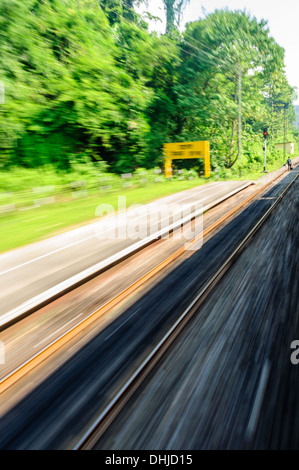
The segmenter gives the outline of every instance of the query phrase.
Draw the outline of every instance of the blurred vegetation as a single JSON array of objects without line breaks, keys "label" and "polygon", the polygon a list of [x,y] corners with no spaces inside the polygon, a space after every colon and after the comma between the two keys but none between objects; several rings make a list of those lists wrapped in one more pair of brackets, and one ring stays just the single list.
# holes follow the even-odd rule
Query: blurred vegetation
[{"label": "blurred vegetation", "polygon": [[[126,204],[128,208],[135,203],[144,204],[165,196],[205,184],[206,180],[198,177],[189,179],[189,173],[187,179],[176,176],[170,181],[158,181],[154,178],[145,182],[146,177],[154,176],[149,170],[137,173],[133,185],[123,186],[119,178],[113,175],[113,179],[117,180],[118,186],[104,187],[103,191],[89,190],[87,195],[82,196],[79,191],[73,198],[71,192],[67,192],[56,194],[55,204],[48,200],[51,193],[51,188],[43,187],[48,189],[48,193],[33,193],[28,190],[25,194],[11,193],[11,200],[15,201],[16,210],[9,210],[10,203],[6,205],[7,210],[2,212],[0,207],[1,226],[0,253],[55,235],[87,223],[100,220],[96,215],[96,209],[99,204],[110,204],[117,212],[118,208],[119,187],[122,187],[121,195],[126,198]],[[90,180],[88,187],[93,186]]]},{"label": "blurred vegetation", "polygon": [[[202,19],[188,24],[182,35],[176,29],[182,10],[187,1],[163,0],[168,21],[166,34],[149,33],[147,22],[135,12],[134,6],[147,2],[128,0],[0,0],[0,79],[5,85],[5,104],[0,105],[0,146],[1,192],[16,191],[39,185],[64,186],[79,178],[97,187],[99,178],[107,179],[105,186],[122,187],[122,180],[112,174],[135,173],[140,167],[146,170],[163,167],[162,147],[164,142],[210,140],[212,170],[222,174],[236,170],[238,165],[238,76],[242,75],[242,171],[253,171],[263,168],[263,127],[268,127],[269,134],[267,158],[271,161],[284,160],[284,155],[274,150],[274,143],[285,140],[298,140],[298,133],[294,127],[295,115],[292,103],[294,92],[286,80],[284,65],[284,51],[271,37],[265,20],[260,22],[241,11],[218,10]],[[176,162],[176,167],[202,174],[202,161]],[[21,169],[33,169],[30,174]]]}]

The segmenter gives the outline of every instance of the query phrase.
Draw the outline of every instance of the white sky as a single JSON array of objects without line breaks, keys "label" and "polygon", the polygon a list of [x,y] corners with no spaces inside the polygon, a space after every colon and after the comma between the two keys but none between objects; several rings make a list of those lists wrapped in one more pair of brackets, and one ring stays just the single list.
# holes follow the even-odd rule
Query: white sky
[{"label": "white sky", "polygon": [[[227,7],[231,10],[245,10],[252,16],[256,17],[259,21],[263,19],[267,20],[270,33],[277,43],[285,49],[285,53],[286,75],[291,86],[298,87],[298,95],[299,93],[299,55],[298,51],[299,41],[299,0],[249,0],[245,1],[241,0],[190,0],[189,5],[184,9],[181,25],[181,31],[187,22],[194,21],[205,16],[202,10],[203,7],[207,14],[212,12],[216,9],[219,9]],[[149,4],[148,8],[141,8],[163,19],[162,23],[158,22],[152,29],[165,33],[165,14],[162,0],[149,0]],[[295,104],[299,104],[299,96],[298,98]]]}]

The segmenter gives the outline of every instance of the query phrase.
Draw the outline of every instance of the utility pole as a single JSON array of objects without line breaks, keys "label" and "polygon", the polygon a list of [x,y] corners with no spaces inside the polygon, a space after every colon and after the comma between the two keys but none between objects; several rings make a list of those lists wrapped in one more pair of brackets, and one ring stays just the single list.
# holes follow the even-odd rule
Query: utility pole
[{"label": "utility pole", "polygon": [[264,143],[264,172],[266,172],[266,158],[267,142],[265,138]]},{"label": "utility pole", "polygon": [[242,113],[241,106],[241,68],[239,65],[239,116],[238,135],[238,147],[239,165],[239,175],[241,178],[241,130],[242,132],[241,125],[241,111]]},{"label": "utility pole", "polygon": [[286,153],[286,105],[284,105],[284,159],[285,161]]},{"label": "utility pole", "polygon": [[267,140],[268,132],[267,128],[264,128],[263,132],[264,140],[264,148],[263,146],[264,154],[264,168],[263,172],[265,173],[267,172],[266,169],[266,160],[267,144]]}]

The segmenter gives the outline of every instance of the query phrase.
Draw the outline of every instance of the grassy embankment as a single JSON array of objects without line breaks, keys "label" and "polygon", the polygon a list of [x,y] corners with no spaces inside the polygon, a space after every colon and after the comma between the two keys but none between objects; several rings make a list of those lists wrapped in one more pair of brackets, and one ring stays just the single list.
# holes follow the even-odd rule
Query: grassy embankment
[{"label": "grassy embankment", "polygon": [[[224,175],[213,175],[208,179],[196,177],[194,173],[185,171],[171,181],[166,181],[163,176],[155,174],[154,171],[140,172],[128,180],[109,175],[101,176],[102,182],[100,187],[95,184],[99,179],[97,174],[72,174],[61,176],[53,174],[52,170],[40,172],[36,170],[16,170],[8,175],[0,174],[0,195],[0,221],[1,231],[0,252],[2,253],[71,229],[98,220],[95,215],[98,204],[111,204],[117,211],[118,205],[118,196],[126,196],[127,207],[133,204],[143,204],[165,196],[217,180],[221,181],[230,179],[255,180],[262,176],[261,171],[242,172],[241,179],[236,172],[228,172]],[[71,181],[84,181],[84,186],[74,189],[71,185]],[[268,171],[273,171],[281,167],[281,161],[268,166]],[[56,202],[46,204],[54,198]]]}]

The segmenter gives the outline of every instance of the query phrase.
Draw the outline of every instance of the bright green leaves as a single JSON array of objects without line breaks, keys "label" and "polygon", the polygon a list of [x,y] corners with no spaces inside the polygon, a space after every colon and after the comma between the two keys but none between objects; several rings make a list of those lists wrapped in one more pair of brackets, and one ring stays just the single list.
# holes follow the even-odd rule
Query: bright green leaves
[{"label": "bright green leaves", "polygon": [[[284,77],[284,50],[271,38],[265,21],[259,22],[244,12],[238,11],[234,12],[227,10],[218,10],[201,20],[188,24],[182,40],[182,55],[184,59],[180,67],[180,84],[175,87],[182,125],[182,134],[210,140],[211,146],[212,164],[231,168],[236,161],[238,149],[238,102],[239,98],[238,79],[241,73],[242,83],[241,99],[242,105],[242,143],[247,150],[255,140],[255,134],[266,124],[270,127],[275,115],[274,108],[279,96],[291,106],[291,90]],[[258,151],[262,156],[262,142]]]},{"label": "bright green leaves", "polygon": [[1,0],[0,33],[0,78],[5,84],[5,105],[0,105],[0,166],[15,164],[35,166],[53,163],[65,168],[77,159],[106,160],[111,171],[132,172],[139,166],[150,167],[163,164],[162,146],[166,141],[209,140],[211,144],[212,165],[220,167],[233,167],[237,155],[238,133],[238,79],[240,71],[242,78],[242,142],[243,156],[250,164],[262,157],[261,128],[267,125],[270,133],[269,152],[275,140],[283,139],[285,129],[291,139],[294,114],[292,104],[293,90],[288,83],[284,71],[284,51],[270,36],[267,23],[250,17],[246,12],[219,10],[201,20],[188,24],[182,36],[176,28],[186,0],[163,0],[167,16],[167,34],[159,36],[148,31],[146,22],[133,10],[142,0]]}]

